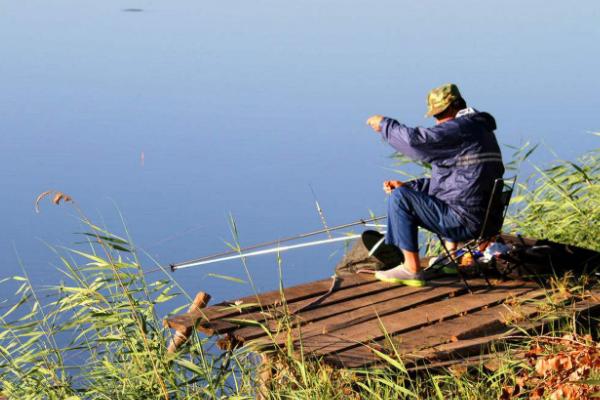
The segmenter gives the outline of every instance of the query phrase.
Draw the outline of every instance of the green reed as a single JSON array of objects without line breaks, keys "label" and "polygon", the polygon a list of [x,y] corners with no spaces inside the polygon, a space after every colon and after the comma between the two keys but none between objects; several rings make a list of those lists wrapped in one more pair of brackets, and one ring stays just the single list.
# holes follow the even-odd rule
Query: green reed
[{"label": "green reed", "polygon": [[527,236],[544,238],[600,251],[600,148],[585,155],[575,162],[567,161],[557,161],[549,167],[543,168],[532,165],[536,172],[524,182],[518,183],[518,194],[512,199],[513,209],[507,220],[507,228],[514,231],[521,232]]},{"label": "green reed", "polygon": [[128,241],[112,234],[84,220],[89,231],[85,233],[91,250],[85,252],[73,249],[58,253],[63,280],[59,285],[38,289],[33,286],[27,276],[16,276],[9,279],[20,284],[16,293],[17,299],[10,307],[4,307],[0,319],[0,386],[3,393],[13,398],[57,398],[93,398],[118,399],[159,398],[170,399],[226,396],[237,389],[230,387],[232,369],[229,356],[222,357],[209,353],[208,339],[195,337],[181,354],[168,354],[166,345],[171,333],[163,326],[162,316],[157,315],[156,307],[182,295],[169,278],[148,281],[135,257]]}]

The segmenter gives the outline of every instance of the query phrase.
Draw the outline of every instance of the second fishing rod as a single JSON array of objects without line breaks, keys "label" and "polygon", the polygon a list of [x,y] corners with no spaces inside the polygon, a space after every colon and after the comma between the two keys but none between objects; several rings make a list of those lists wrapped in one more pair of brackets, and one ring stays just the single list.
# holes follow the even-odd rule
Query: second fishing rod
[{"label": "second fishing rod", "polygon": [[[247,252],[260,249],[269,246],[279,245],[290,241],[299,240],[318,235],[359,225],[365,225],[369,223],[379,221],[387,218],[387,216],[378,216],[369,218],[357,220],[357,221],[317,230],[292,236],[265,242],[239,249],[231,250],[198,258],[177,263],[170,264],[171,271],[175,271],[179,269],[187,268],[192,266],[201,265],[211,260],[242,255]],[[296,245],[296,247],[306,247],[302,244]],[[333,241],[339,240],[339,238],[330,239],[328,240]]]}]

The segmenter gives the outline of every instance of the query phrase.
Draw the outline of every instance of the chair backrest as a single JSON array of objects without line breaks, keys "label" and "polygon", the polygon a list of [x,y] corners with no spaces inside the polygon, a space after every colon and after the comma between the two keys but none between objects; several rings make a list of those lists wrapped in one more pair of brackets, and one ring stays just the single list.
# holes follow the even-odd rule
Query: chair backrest
[{"label": "chair backrest", "polygon": [[516,183],[516,176],[505,180],[501,178],[495,180],[486,211],[485,218],[480,232],[479,239],[487,239],[500,233]]}]

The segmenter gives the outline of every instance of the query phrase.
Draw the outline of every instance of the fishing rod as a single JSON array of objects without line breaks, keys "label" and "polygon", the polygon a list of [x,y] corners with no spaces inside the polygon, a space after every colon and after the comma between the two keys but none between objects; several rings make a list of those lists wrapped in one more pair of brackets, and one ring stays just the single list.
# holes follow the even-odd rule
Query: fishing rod
[{"label": "fishing rod", "polygon": [[222,257],[215,258],[207,260],[189,263],[184,263],[170,267],[173,271],[193,267],[225,261],[249,257],[285,251],[324,244],[350,240],[358,238],[362,235],[359,234],[358,234],[309,242],[286,246],[271,248]]},{"label": "fishing rod", "polygon": [[[280,246],[280,244],[309,237],[359,225],[367,225],[368,223],[378,221],[387,218],[387,216],[380,216],[367,219],[361,219],[357,221],[323,229],[288,237],[261,243],[240,249],[231,250],[178,263],[170,264],[170,268],[173,272],[177,270],[223,261],[284,251],[323,244],[351,240],[360,237],[360,235],[349,235],[341,237],[327,239],[287,246]],[[277,245],[277,247],[268,249],[258,250],[264,247]]]}]

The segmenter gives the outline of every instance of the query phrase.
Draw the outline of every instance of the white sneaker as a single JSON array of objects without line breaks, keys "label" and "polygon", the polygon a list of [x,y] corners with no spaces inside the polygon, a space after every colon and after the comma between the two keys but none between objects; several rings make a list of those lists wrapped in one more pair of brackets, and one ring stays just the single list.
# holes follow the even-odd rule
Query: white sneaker
[{"label": "white sneaker", "polygon": [[415,273],[409,270],[402,264],[392,269],[381,271],[377,271],[375,274],[375,278],[381,281],[391,283],[401,284],[409,286],[418,287],[424,286],[426,282],[426,276],[425,272],[421,270]]}]

